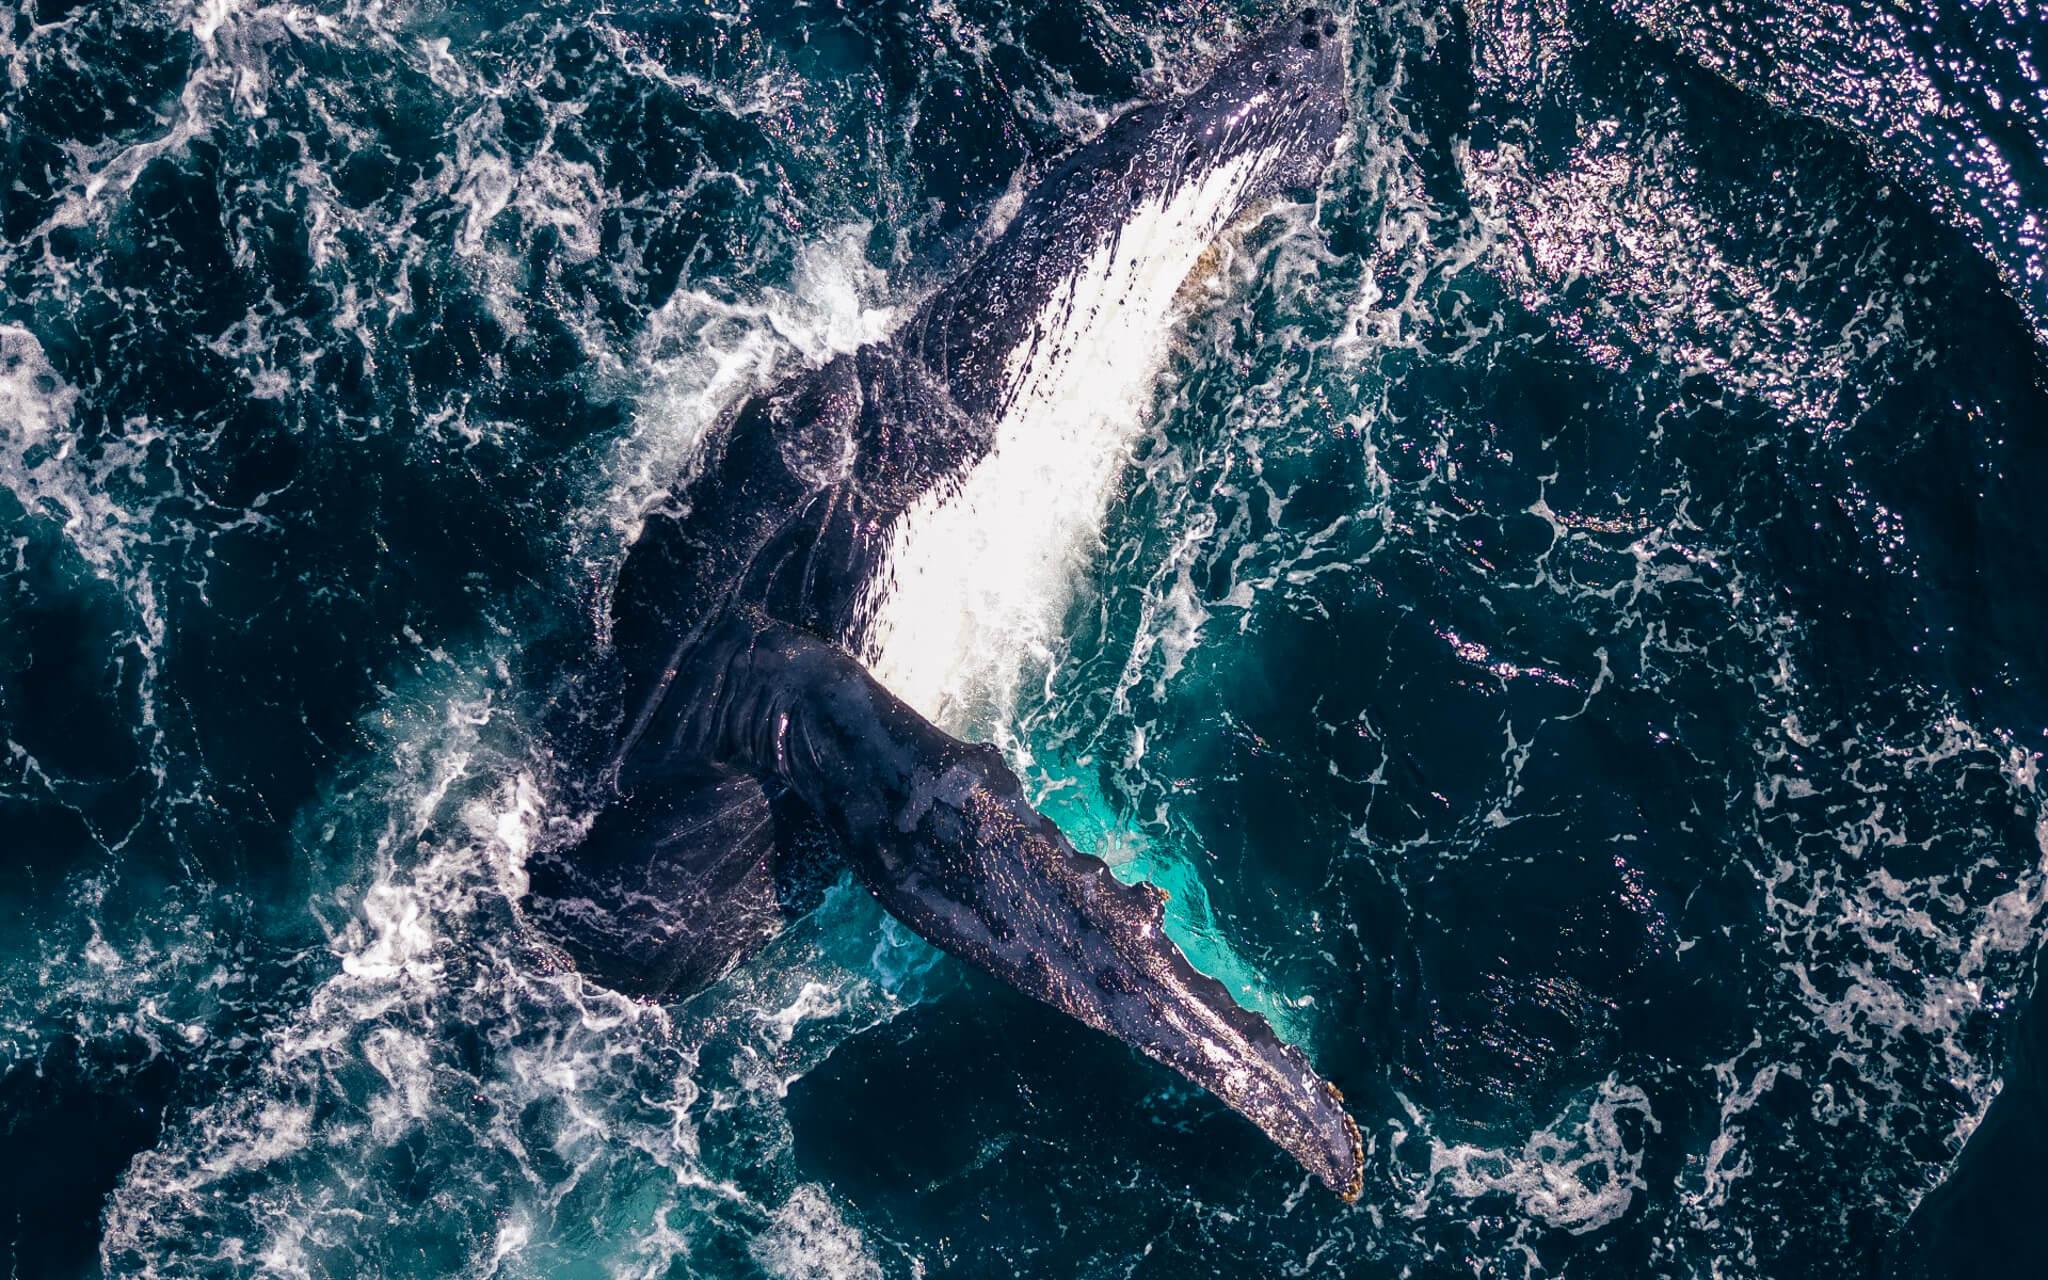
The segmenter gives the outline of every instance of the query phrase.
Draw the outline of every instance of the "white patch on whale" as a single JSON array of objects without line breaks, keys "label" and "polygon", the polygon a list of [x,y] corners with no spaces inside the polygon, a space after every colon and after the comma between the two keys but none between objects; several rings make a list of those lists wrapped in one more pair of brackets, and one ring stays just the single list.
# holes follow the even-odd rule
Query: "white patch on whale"
[{"label": "white patch on whale", "polygon": [[1006,405],[991,451],[954,484],[930,491],[896,519],[886,566],[870,587],[871,622],[860,652],[879,681],[921,714],[954,733],[989,733],[1010,721],[1024,671],[1049,662],[1075,580],[1094,546],[1119,476],[1145,423],[1151,392],[1179,314],[1175,295],[1243,206],[1245,193],[1274,154],[1271,150],[1239,154],[1133,209],[1053,292],[1008,362]]}]

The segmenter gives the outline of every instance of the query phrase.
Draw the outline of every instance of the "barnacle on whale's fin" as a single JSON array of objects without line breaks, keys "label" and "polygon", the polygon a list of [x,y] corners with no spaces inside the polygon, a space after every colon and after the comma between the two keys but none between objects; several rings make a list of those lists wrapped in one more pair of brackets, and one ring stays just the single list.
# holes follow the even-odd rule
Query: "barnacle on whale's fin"
[{"label": "barnacle on whale's fin", "polygon": [[1019,782],[991,746],[962,743],[934,727],[884,688],[846,651],[801,630],[738,611],[705,634],[670,694],[688,717],[670,741],[689,757],[747,770],[785,785],[813,811],[881,904],[924,938],[1087,1025],[1109,1033],[1180,1073],[1234,1107],[1347,1201],[1363,1186],[1360,1136],[1337,1091],[1259,1015],[1238,1005],[1220,982],[1194,969],[1163,930],[1163,891],[1117,881],[1105,863],[1079,851],[1024,799]]}]

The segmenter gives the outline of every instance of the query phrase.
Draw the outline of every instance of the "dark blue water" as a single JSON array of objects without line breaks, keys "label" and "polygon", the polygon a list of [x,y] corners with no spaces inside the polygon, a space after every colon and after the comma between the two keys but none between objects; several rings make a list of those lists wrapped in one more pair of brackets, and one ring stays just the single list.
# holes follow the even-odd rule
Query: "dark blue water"
[{"label": "dark blue water", "polygon": [[629,536],[720,413],[779,374],[874,338],[970,251],[1002,199],[1127,102],[1199,78],[1209,57],[1285,11],[1254,4],[349,5],[117,0],[0,7],[0,1256],[11,1275],[1758,1277],[2047,1274],[2048,1031],[2029,997],[2048,887],[2048,567],[2038,499],[2048,475],[2048,21],[2034,3],[1396,1],[1351,13],[1354,128],[1315,205],[1241,231],[1181,339],[1056,651],[1031,659],[1002,744],[1075,837],[1175,889],[1173,930],[1345,1089],[1369,1146],[1364,1197],[1341,1206],[1216,1101],[920,944],[848,884],[723,984],[683,1006],[637,1005],[559,968],[515,912],[525,854],[581,817],[549,730],[585,714],[578,681]]}]

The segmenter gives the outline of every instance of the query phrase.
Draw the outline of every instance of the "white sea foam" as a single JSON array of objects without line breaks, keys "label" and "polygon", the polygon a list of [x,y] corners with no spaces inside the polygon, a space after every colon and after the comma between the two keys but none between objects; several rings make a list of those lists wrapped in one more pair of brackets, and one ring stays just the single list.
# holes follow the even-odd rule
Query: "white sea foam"
[{"label": "white sea foam", "polygon": [[66,226],[87,226],[116,208],[154,160],[182,154],[190,143],[209,134],[230,112],[251,118],[265,115],[270,84],[269,48],[331,41],[341,25],[331,16],[287,3],[248,5],[242,0],[203,0],[191,6],[187,26],[197,50],[191,70],[161,129],[145,137],[122,133],[90,146],[70,146],[64,197],[35,235]]},{"label": "white sea foam", "polygon": [[1610,1075],[1549,1125],[1535,1130],[1522,1145],[1491,1148],[1471,1143],[1447,1143],[1430,1135],[1427,1172],[1407,1213],[1418,1218],[1430,1209],[1432,1198],[1446,1192],[1464,1201],[1501,1193],[1513,1197],[1527,1219],[1579,1235],[1618,1221],[1646,1185],[1641,1175],[1646,1137],[1662,1129],[1644,1090]]},{"label": "white sea foam", "polygon": [[136,516],[113,501],[85,474],[87,462],[75,456],[79,443],[70,431],[78,394],[53,367],[35,334],[20,326],[0,324],[0,433],[0,480],[29,512],[58,519],[68,540],[99,575],[112,579],[127,557]]},{"label": "white sea foam", "polygon": [[870,1255],[860,1232],[848,1222],[822,1189],[812,1183],[799,1187],[776,1213],[769,1229],[756,1239],[751,1250],[756,1260],[772,1275],[787,1280],[878,1280],[883,1271]]},{"label": "white sea foam", "polygon": [[158,497],[121,500],[117,488],[147,491],[147,485],[121,483],[139,476],[162,432],[148,423],[132,424],[125,434],[89,444],[81,438],[73,420],[79,395],[54,368],[37,337],[25,327],[0,324],[0,482],[32,516],[56,521],[67,543],[94,575],[122,592],[137,624],[134,639],[143,661],[138,691],[143,727],[153,735],[158,728],[154,698],[166,625],[153,579],[136,564],[135,548],[149,537]]}]

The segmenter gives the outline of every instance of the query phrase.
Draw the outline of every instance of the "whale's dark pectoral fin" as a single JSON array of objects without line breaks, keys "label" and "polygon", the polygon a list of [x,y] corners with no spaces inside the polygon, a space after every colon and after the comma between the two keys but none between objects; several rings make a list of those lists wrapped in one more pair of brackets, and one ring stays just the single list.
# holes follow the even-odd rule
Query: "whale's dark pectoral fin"
[{"label": "whale's dark pectoral fin", "polygon": [[852,860],[858,874],[888,910],[931,942],[1088,1025],[1107,1032],[1179,1072],[1234,1107],[1347,1201],[1358,1196],[1363,1179],[1360,1135],[1336,1091],[1259,1016],[1238,1006],[1220,983],[1196,971],[1162,930],[1164,894],[1152,887],[1123,885],[1100,860],[1079,852],[1024,800],[1018,781],[991,746],[965,744],[938,730],[887,691],[843,649],[770,621],[733,619],[707,641],[688,696],[707,715],[705,749],[716,758],[778,778],[810,806]]},{"label": "whale's dark pectoral fin", "polygon": [[529,891],[522,908],[535,927],[569,954],[579,969],[627,994],[651,997],[691,993],[714,982],[776,933],[782,919],[772,867],[776,834],[770,802],[757,778],[736,770],[699,765],[637,787],[599,814],[583,841],[570,848],[537,852],[528,865]]}]

